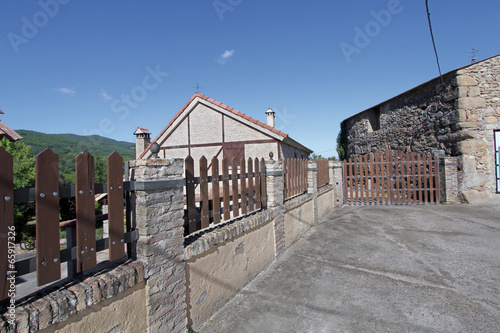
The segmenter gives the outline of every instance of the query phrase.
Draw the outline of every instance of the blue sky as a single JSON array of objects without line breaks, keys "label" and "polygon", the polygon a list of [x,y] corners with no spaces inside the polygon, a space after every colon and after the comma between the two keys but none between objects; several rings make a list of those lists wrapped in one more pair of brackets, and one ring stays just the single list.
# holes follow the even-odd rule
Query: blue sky
[{"label": "blue sky", "polygon": [[[438,72],[429,32],[424,0],[341,1],[323,0],[314,1],[298,0],[275,1],[253,0],[100,1],[58,0],[22,1],[7,0],[0,3],[0,76],[0,109],[6,113],[0,119],[15,129],[26,129],[49,133],[98,134],[118,140],[134,141],[133,133],[137,126],[146,127],[156,136],[193,95],[199,82],[201,93],[265,122],[265,112],[269,106],[277,112],[276,127],[324,157],[336,155],[336,138],[342,120],[437,76]],[[429,0],[433,28],[443,73],[470,63],[469,54],[472,48],[478,49],[478,61],[500,53],[499,1]]]}]

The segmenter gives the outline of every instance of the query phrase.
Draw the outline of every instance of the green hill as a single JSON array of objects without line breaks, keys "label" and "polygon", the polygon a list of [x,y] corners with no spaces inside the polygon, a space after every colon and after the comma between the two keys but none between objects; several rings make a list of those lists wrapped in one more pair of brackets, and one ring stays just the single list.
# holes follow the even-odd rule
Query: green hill
[{"label": "green hill", "polygon": [[72,134],[48,134],[27,130],[16,130],[23,138],[23,142],[28,145],[32,146],[33,154],[36,155],[44,149],[49,148],[57,154],[62,155],[70,153],[76,155],[84,150],[88,151],[95,156],[107,156],[116,150],[125,160],[135,159],[135,144],[130,142],[118,141],[100,136],[96,135],[88,136],[83,136]]},{"label": "green hill", "polygon": [[81,136],[73,134],[48,134],[27,130],[16,130],[23,138],[22,142],[27,145],[31,146],[33,155],[37,154],[46,148],[49,148],[59,156],[59,170],[61,183],[68,184],[73,184],[75,180],[75,167],[74,163],[76,155],[85,150],[94,155],[95,173],[96,182],[106,182],[106,159],[109,154],[116,150],[125,160],[135,160],[135,144],[130,142],[118,141],[100,136],[96,135],[90,136]]}]

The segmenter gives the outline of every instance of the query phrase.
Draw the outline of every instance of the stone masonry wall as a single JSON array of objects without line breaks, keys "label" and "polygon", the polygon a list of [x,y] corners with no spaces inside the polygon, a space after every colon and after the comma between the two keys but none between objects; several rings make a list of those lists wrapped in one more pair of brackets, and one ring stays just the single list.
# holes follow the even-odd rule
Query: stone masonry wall
[{"label": "stone masonry wall", "polygon": [[457,133],[458,112],[455,107],[455,102],[458,96],[458,90],[456,86],[453,74],[444,75],[444,85],[440,79],[435,79],[381,104],[377,107],[366,111],[345,120],[345,124],[347,131],[347,158],[387,150],[401,150],[419,153],[429,153],[433,150],[444,150],[447,156],[458,156]]},{"label": "stone masonry wall", "polygon": [[457,156],[459,176],[458,191],[463,194],[469,192],[496,193],[494,145],[494,129],[500,129],[500,56],[496,56],[445,74],[442,80],[438,77],[379,105],[345,120],[343,124],[347,140],[346,154],[347,158],[391,149],[436,155]]},{"label": "stone masonry wall", "polygon": [[464,193],[471,191],[491,193],[496,193],[496,181],[494,147],[494,130],[500,129],[500,55],[477,63],[457,71],[458,98],[456,105],[459,115],[459,136],[465,139],[459,143],[459,150],[462,154],[459,160],[459,167],[463,172],[458,191]]}]

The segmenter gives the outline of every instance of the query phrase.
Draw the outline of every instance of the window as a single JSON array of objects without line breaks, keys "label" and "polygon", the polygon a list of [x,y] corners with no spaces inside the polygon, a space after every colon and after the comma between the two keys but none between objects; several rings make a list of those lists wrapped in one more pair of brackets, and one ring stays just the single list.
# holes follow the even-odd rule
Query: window
[{"label": "window", "polygon": [[500,152],[499,154],[500,146],[500,130],[495,130],[494,133],[495,154],[495,160],[496,180],[496,193],[500,193]]},{"label": "window", "polygon": [[372,109],[368,117],[371,127],[372,131],[378,131],[380,128],[380,107],[376,107]]}]

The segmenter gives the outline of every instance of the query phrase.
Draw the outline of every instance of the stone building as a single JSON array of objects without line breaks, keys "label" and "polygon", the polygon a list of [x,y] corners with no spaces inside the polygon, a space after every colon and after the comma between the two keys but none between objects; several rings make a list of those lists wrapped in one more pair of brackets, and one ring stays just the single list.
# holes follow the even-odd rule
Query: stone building
[{"label": "stone building", "polygon": [[[215,156],[232,160],[232,158],[264,158],[269,159],[269,154],[273,153],[274,159],[281,158],[300,157],[307,158],[312,151],[294,140],[287,134],[275,128],[275,115],[272,109],[267,109],[267,123],[263,123],[248,116],[238,111],[199,93],[195,93],[192,97],[153,141],[160,145],[159,157],[164,158],[186,158],[189,154],[197,162],[202,155],[210,159]],[[138,128],[135,133],[136,137],[136,151],[138,159],[151,157],[151,153],[149,149],[149,130],[142,128]]]},{"label": "stone building", "polygon": [[390,149],[437,155],[456,156],[458,161],[458,178],[459,191],[463,199],[468,200],[476,198],[487,199],[498,198],[495,194],[500,193],[500,171],[498,165],[498,147],[500,143],[500,55],[492,57],[449,72],[344,120],[341,125],[341,137],[347,158]]}]

